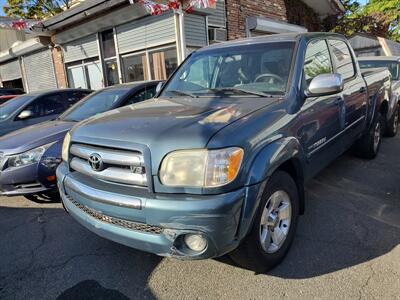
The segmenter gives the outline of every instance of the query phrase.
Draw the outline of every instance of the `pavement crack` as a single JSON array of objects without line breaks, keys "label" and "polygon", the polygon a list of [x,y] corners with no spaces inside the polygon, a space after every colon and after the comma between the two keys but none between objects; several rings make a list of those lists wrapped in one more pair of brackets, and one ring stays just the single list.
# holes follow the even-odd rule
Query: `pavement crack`
[{"label": "pavement crack", "polygon": [[365,294],[365,290],[368,286],[371,280],[376,274],[375,270],[373,269],[373,265],[371,264],[369,265],[370,273],[370,274],[364,284],[360,287],[359,294],[359,300],[361,300],[362,299],[364,294]]}]

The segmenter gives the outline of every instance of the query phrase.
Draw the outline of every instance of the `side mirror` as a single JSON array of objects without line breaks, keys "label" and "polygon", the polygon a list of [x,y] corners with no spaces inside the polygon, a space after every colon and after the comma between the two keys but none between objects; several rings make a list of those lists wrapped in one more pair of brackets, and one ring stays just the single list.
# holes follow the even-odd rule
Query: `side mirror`
[{"label": "side mirror", "polygon": [[344,83],[341,74],[322,74],[317,76],[312,80],[306,93],[306,97],[312,97],[328,95],[339,93],[343,91],[344,87]]},{"label": "side mirror", "polygon": [[18,115],[18,119],[22,120],[30,118],[33,116],[33,112],[29,110],[24,110]]},{"label": "side mirror", "polygon": [[159,82],[157,86],[156,87],[156,95],[160,92],[164,84],[163,82]]}]

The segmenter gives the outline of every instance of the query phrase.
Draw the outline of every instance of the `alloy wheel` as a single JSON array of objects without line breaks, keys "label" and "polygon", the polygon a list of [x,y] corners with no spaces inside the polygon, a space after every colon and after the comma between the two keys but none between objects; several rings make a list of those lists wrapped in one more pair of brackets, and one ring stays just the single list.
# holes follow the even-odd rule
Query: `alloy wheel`
[{"label": "alloy wheel", "polygon": [[285,191],[279,190],[272,194],[266,203],[261,217],[259,237],[262,248],[267,253],[271,254],[277,252],[281,248],[285,241],[289,232],[292,215],[292,207],[290,197]]},{"label": "alloy wheel", "polygon": [[381,127],[381,122],[378,121],[375,127],[374,132],[374,152],[377,152],[381,139],[382,132]]}]

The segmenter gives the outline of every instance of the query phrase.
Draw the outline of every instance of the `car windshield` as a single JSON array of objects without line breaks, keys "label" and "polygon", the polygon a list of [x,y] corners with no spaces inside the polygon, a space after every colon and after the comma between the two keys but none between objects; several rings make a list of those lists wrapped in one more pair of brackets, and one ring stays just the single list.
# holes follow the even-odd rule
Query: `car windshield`
[{"label": "car windshield", "polygon": [[68,121],[76,121],[76,122],[84,120],[94,115],[102,113],[109,110],[113,108],[116,102],[117,102],[126,94],[131,90],[128,88],[113,88],[109,89],[101,90],[90,95],[83,100],[79,102],[73,106],[60,117],[61,120]]},{"label": "car windshield", "polygon": [[374,68],[387,67],[389,70],[392,76],[393,80],[399,80],[399,65],[397,62],[389,61],[359,61],[360,67],[363,68]]},{"label": "car windshield", "polygon": [[270,42],[265,43],[213,49],[193,54],[178,70],[168,83],[161,96],[173,97],[180,96],[190,96],[194,97],[209,96],[246,95],[258,97],[262,96],[281,95],[286,92],[295,42]]},{"label": "car windshield", "polygon": [[24,95],[23,96],[19,96],[12,99],[0,105],[0,120],[4,120],[6,119],[16,111],[30,101],[30,100],[34,98],[34,96]]}]

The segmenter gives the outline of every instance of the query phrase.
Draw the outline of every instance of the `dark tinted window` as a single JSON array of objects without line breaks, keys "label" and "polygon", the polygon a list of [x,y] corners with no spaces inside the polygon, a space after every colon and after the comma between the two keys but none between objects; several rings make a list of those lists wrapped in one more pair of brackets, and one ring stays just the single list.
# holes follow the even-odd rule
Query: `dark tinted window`
[{"label": "dark tinted window", "polygon": [[66,96],[67,98],[68,105],[71,106],[73,105],[84,97],[90,94],[90,92],[76,91],[72,92],[68,92]]},{"label": "dark tinted window", "polygon": [[308,44],[305,56],[304,70],[305,78],[308,86],[312,80],[317,76],[322,74],[333,73],[332,64],[327,44],[325,40],[313,40]]},{"label": "dark tinted window", "polygon": [[338,73],[342,75],[343,79],[344,80],[348,79],[354,76],[355,75],[355,71],[353,63],[353,61],[349,48],[346,43],[340,40],[329,40],[330,45],[332,49],[333,57],[334,60],[336,65],[337,71]]},{"label": "dark tinted window", "polygon": [[0,120],[3,120],[8,118],[9,117],[15,112],[20,109],[23,105],[25,105],[34,98],[34,96],[24,95],[23,96],[19,96],[1,105],[0,106]]},{"label": "dark tinted window", "polygon": [[114,108],[115,104],[131,90],[128,88],[123,88],[119,89],[111,89],[101,90],[92,94],[84,100],[78,103],[72,107],[59,118],[65,121],[81,121],[86,119],[97,114],[102,113],[111,109]]},{"label": "dark tinted window", "polygon": [[126,103],[126,105],[132,104],[146,100],[154,97],[156,93],[156,86],[152,86],[154,87],[149,87],[145,89],[143,89],[139,91],[131,97],[130,98]]},{"label": "dark tinted window", "polygon": [[19,89],[1,89],[0,87],[0,96],[9,95],[19,95],[23,94],[23,91]]},{"label": "dark tinted window", "polygon": [[359,61],[360,67],[363,68],[376,68],[385,67],[389,69],[394,80],[399,80],[399,65],[397,62],[389,61],[382,61],[378,60],[376,61]]},{"label": "dark tinted window", "polygon": [[60,94],[51,94],[53,95],[49,95],[43,96],[34,101],[25,108],[25,110],[29,110],[33,112],[33,116],[34,118],[47,116],[52,115],[54,115],[62,113],[65,109],[66,108],[64,103],[65,103],[62,95]]}]

